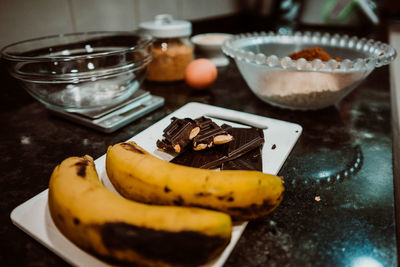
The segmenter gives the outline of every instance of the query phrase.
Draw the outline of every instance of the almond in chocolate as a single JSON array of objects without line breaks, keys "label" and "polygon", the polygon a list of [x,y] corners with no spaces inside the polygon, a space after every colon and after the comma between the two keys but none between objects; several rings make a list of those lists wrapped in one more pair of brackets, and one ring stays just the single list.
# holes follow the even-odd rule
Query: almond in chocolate
[{"label": "almond in chocolate", "polygon": [[162,150],[169,151],[173,151],[177,153],[181,153],[192,141],[196,137],[200,131],[200,127],[196,125],[195,121],[189,118],[181,119],[175,117],[171,118],[172,122],[164,129],[163,134],[164,140],[157,140],[157,147]]},{"label": "almond in chocolate", "polygon": [[233,140],[233,136],[219,126],[210,119],[205,117],[201,117],[194,120],[196,124],[200,129],[200,131],[198,134],[193,140],[193,150],[201,150],[212,147],[212,146],[225,144],[230,142]]},{"label": "almond in chocolate", "polygon": [[221,128],[234,137],[234,141],[228,143],[223,145],[212,147],[212,148],[200,151],[188,150],[171,160],[172,163],[188,166],[207,169],[213,169],[221,167],[221,169],[241,169],[262,171],[262,157],[261,152],[264,141],[263,130],[256,128],[233,128],[227,125],[222,125]]}]

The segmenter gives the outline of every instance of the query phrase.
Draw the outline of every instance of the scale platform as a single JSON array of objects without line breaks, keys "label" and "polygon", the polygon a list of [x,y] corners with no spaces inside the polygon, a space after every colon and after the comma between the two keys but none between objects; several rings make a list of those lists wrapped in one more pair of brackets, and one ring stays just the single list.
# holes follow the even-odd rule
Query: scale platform
[{"label": "scale platform", "polygon": [[142,117],[160,107],[164,105],[164,98],[162,97],[152,95],[148,92],[142,89],[138,89],[132,96],[123,102],[114,106],[86,112],[68,112],[47,106],[47,109],[56,115],[66,119],[105,133],[111,133],[137,119]]}]

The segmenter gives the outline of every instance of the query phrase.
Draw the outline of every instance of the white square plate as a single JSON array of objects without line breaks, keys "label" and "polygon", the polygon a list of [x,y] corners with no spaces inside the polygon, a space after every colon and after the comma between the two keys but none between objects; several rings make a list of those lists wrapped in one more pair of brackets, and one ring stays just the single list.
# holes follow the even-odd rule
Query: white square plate
[{"label": "white square plate", "polygon": [[[264,130],[265,142],[262,152],[263,164],[263,172],[273,174],[277,174],[302,132],[302,128],[300,125],[246,113],[198,103],[189,103],[164,118],[145,130],[128,140],[133,140],[146,150],[160,158],[168,161],[172,159],[171,155],[157,150],[156,141],[162,138],[163,131],[170,123],[173,116],[180,118],[188,117],[193,119],[208,114],[214,114],[219,117],[230,118],[259,125],[264,125],[268,128]],[[14,224],[69,263],[76,266],[111,266],[107,263],[102,261],[80,249],[66,238],[63,235],[57,228],[53,222],[49,213],[47,202],[48,189],[42,192],[15,208],[11,214],[11,218]],[[231,242],[222,254],[216,259],[204,266],[219,267],[223,265],[248,223],[246,222],[239,225],[235,225],[233,229]],[[97,171],[104,185],[110,190],[117,193],[108,179],[105,169],[105,154],[95,161]],[[242,125],[216,119],[212,119],[218,124],[226,123],[236,127],[247,127]]]}]

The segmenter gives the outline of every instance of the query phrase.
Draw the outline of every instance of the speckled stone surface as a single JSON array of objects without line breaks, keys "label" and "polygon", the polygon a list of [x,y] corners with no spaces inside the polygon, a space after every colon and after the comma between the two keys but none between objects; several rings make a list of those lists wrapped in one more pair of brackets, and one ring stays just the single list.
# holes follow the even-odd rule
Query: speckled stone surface
[{"label": "speckled stone surface", "polygon": [[163,107],[111,134],[104,134],[67,121],[50,114],[43,105],[34,100],[1,68],[1,114],[2,130],[0,146],[1,169],[0,184],[0,261],[2,266],[67,266],[65,262],[12,224],[9,216],[12,209],[47,188],[52,169],[63,159],[69,156],[88,154],[96,158],[104,154],[108,145],[128,139],[188,102],[196,101],[298,123],[303,126],[303,133],[279,174],[285,177],[286,194],[282,204],[271,214],[263,218],[250,222],[243,235],[224,266],[366,266],[357,264],[368,263],[372,266],[397,266],[394,204],[393,195],[392,146],[390,115],[390,93],[388,67],[377,69],[354,91],[337,106],[318,111],[301,112],[285,110],[267,105],[253,95],[232,62],[229,66],[220,68],[218,79],[207,91],[194,91],[181,82],[166,84],[144,83],[143,88],[156,95],[164,96],[166,101]]}]

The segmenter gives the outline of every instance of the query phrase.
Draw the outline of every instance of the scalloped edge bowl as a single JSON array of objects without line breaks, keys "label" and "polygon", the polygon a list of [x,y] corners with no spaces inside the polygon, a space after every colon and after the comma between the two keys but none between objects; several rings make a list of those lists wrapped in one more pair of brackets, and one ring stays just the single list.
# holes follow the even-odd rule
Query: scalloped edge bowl
[{"label": "scalloped edge bowl", "polygon": [[[222,49],[224,53],[234,59],[242,76],[252,91],[263,101],[276,106],[297,110],[315,110],[334,105],[339,102],[364,80],[374,69],[391,63],[395,58],[397,54],[394,48],[387,44],[369,39],[353,36],[315,32],[295,32],[291,34],[282,34],[271,32],[261,32],[259,33],[246,33],[233,36],[222,44]],[[341,63],[333,59],[324,62],[319,59],[308,61],[304,57],[294,61],[286,55],[304,48],[316,46],[333,51],[345,51],[344,55],[349,57],[342,57]],[[297,49],[287,52],[288,47]],[[337,55],[330,53],[333,57],[337,57]]]}]

